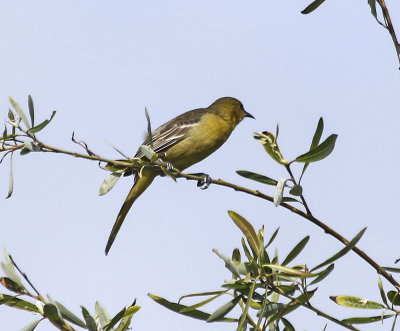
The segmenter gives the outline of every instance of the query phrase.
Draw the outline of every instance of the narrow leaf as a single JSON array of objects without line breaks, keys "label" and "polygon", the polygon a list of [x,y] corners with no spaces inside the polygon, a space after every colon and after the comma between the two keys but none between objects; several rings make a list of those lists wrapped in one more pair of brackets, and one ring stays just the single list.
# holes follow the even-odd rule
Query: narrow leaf
[{"label": "narrow leaf", "polygon": [[[180,313],[181,310],[186,307],[186,306],[179,304],[170,302],[165,299],[158,296],[153,295],[149,293],[148,296],[156,302],[161,305],[175,312],[179,313],[183,315],[202,320],[207,321],[207,320],[210,316],[210,314],[197,310],[193,310],[188,312],[182,313]],[[229,318],[224,318],[220,321],[233,322],[237,322],[238,320],[237,319]]]},{"label": "narrow leaf", "polygon": [[242,232],[246,238],[250,246],[257,255],[258,257],[259,255],[259,250],[260,244],[259,244],[257,235],[252,225],[244,218],[240,215],[233,211],[228,211],[228,214],[234,222],[239,228]]},{"label": "narrow leaf", "polygon": [[273,270],[279,271],[289,275],[292,275],[297,276],[301,278],[305,278],[318,276],[318,274],[314,273],[310,273],[304,272],[300,270],[279,265],[271,264],[266,264],[262,266],[265,267],[267,267]]},{"label": "narrow leaf", "polygon": [[51,121],[55,115],[56,113],[56,111],[53,111],[51,116],[50,119],[47,119],[43,121],[43,122],[36,126],[29,129],[28,132],[31,133],[36,133],[40,131],[46,127]]},{"label": "narrow leaf", "polygon": [[121,176],[121,173],[119,173],[113,172],[106,177],[101,185],[99,190],[99,194],[100,196],[104,195],[110,191],[115,185],[117,183]]},{"label": "narrow leaf", "polygon": [[383,320],[394,316],[394,314],[389,314],[391,315],[385,315],[366,317],[356,317],[344,319],[341,321],[346,324],[366,324],[374,322],[379,322]]},{"label": "narrow leaf", "polygon": [[209,292],[205,292],[190,294],[181,296],[178,301],[178,303],[185,298],[193,297],[204,296],[208,296],[213,295],[226,293],[226,291],[211,291]]},{"label": "narrow leaf", "polygon": [[116,329],[114,330],[119,331],[125,331],[130,329],[130,326],[131,320],[134,314],[139,311],[141,307],[139,306],[133,305],[129,307],[128,307],[125,312],[122,318],[120,323]]},{"label": "narrow leaf", "polygon": [[24,286],[18,283],[7,277],[1,277],[0,279],[0,283],[6,288],[10,291],[20,294],[26,293],[25,288]]},{"label": "narrow leaf", "polygon": [[8,295],[4,294],[0,294],[0,305],[4,304],[10,307],[16,308],[36,313],[38,313],[38,308],[33,304],[27,301],[22,300],[13,296]]},{"label": "narrow leaf", "polygon": [[9,97],[9,100],[14,109],[17,113],[21,119],[22,121],[28,129],[31,127],[24,112],[17,102],[11,97]]},{"label": "narrow leaf", "polygon": [[97,331],[97,327],[96,323],[94,319],[89,313],[85,307],[81,306],[82,314],[85,320],[87,328],[90,331]]},{"label": "narrow leaf", "polygon": [[334,148],[338,136],[336,134],[332,134],[323,142],[319,145],[308,152],[297,157],[295,160],[297,162],[307,163],[319,161],[325,158],[330,155]]},{"label": "narrow leaf", "polygon": [[275,186],[277,183],[277,181],[266,176],[248,171],[243,170],[240,170],[236,171],[236,173],[241,176],[258,182],[269,185]]},{"label": "narrow leaf", "polygon": [[287,319],[283,318],[281,320],[285,327],[284,331],[295,331],[295,328],[293,326]]},{"label": "narrow leaf", "polygon": [[301,240],[292,250],[285,259],[282,263],[283,267],[284,266],[288,264],[297,257],[304,248],[308,242],[310,238],[310,236],[307,236]]},{"label": "narrow leaf", "polygon": [[310,281],[310,285],[313,285],[321,281],[327,277],[331,272],[334,268],[334,264],[332,264],[328,266],[329,267],[318,274],[320,275],[311,282]]},{"label": "narrow leaf", "polygon": [[6,199],[10,198],[13,192],[14,181],[13,178],[13,153],[11,153],[10,160],[10,167],[9,180],[9,184],[8,193],[6,197]]},{"label": "narrow leaf", "polygon": [[[151,123],[149,114],[146,107],[145,108],[145,114],[147,121],[147,133],[150,144],[150,148],[153,149],[153,139],[151,127]],[[149,160],[151,160],[150,158]]]},{"label": "narrow leaf", "polygon": [[29,95],[28,98],[28,105],[29,111],[31,122],[31,126],[34,127],[34,108],[33,101],[31,95]]},{"label": "narrow leaf", "polygon": [[269,247],[272,242],[273,242],[277,235],[279,231],[279,226],[274,232],[270,239],[266,245],[265,248]]},{"label": "narrow leaf", "polygon": [[387,297],[392,304],[398,306],[400,306],[400,296],[399,292],[394,291],[390,291],[387,293]]},{"label": "narrow leaf", "polygon": [[382,300],[387,307],[389,307],[385,293],[383,287],[382,281],[380,277],[378,279],[378,286]]},{"label": "narrow leaf", "polygon": [[95,305],[95,311],[99,319],[100,323],[100,324],[103,328],[111,319],[107,311],[103,305],[99,302],[96,302]]},{"label": "narrow leaf", "polygon": [[33,331],[42,320],[43,319],[41,319],[33,321],[21,329],[20,331]]},{"label": "narrow leaf", "polygon": [[182,313],[194,310],[203,306],[219,297],[223,294],[227,292],[229,290],[224,291],[220,291],[222,292],[205,300],[191,306],[186,307],[181,310],[180,313]]},{"label": "narrow leaf", "polygon": [[53,325],[62,330],[69,330],[73,331],[73,329],[67,325],[65,321],[61,318],[60,312],[56,306],[50,303],[43,305],[43,310],[44,314]]},{"label": "narrow leaf", "polygon": [[376,5],[376,0],[368,0],[368,3],[370,7],[371,11],[371,13],[376,20],[378,20],[377,16]]},{"label": "narrow leaf", "polygon": [[123,317],[126,311],[126,310],[125,306],[121,311],[116,314],[106,326],[105,325],[104,331],[107,331],[112,330],[112,329]]},{"label": "narrow leaf", "polygon": [[213,249],[212,251],[225,262],[225,266],[228,270],[232,272],[233,276],[234,277],[239,278],[240,276],[240,272],[237,266],[234,262],[234,261],[227,257],[226,255],[219,253],[217,249]]},{"label": "narrow leaf", "polygon": [[255,289],[257,281],[257,279],[255,279],[252,284],[247,298],[246,303],[245,309],[244,309],[238,324],[237,330],[242,330],[243,327],[247,319],[248,312],[252,299]]},{"label": "narrow leaf", "polygon": [[4,273],[13,281],[19,285],[19,286],[24,287],[21,279],[16,272],[10,256],[6,250],[5,248],[3,251],[3,254],[5,258],[5,262],[1,262],[1,267]]},{"label": "narrow leaf", "polygon": [[354,248],[365,232],[367,228],[365,226],[358,234],[341,250],[325,261],[318,265],[312,269],[310,270],[312,271],[316,270],[324,266],[332,263],[346,254],[351,250]]},{"label": "narrow leaf", "polygon": [[383,267],[381,268],[387,271],[396,273],[400,273],[400,268],[387,267]]},{"label": "narrow leaf", "polygon": [[238,296],[229,302],[225,304],[219,308],[213,313],[209,317],[207,320],[208,324],[210,322],[213,322],[219,320],[223,318],[235,307],[237,303],[241,300],[242,296]]},{"label": "narrow leaf", "polygon": [[342,306],[351,308],[370,309],[380,309],[385,308],[382,304],[362,298],[345,295],[341,295],[337,296],[330,296],[330,299],[336,303]]},{"label": "narrow leaf", "polygon": [[77,316],[60,303],[56,301],[55,300],[55,304],[60,312],[62,317],[69,321],[70,322],[75,324],[83,328],[86,328],[86,324]]},{"label": "narrow leaf", "polygon": [[318,8],[325,0],[316,0],[309,5],[302,11],[300,12],[303,14],[308,14],[312,12]]}]

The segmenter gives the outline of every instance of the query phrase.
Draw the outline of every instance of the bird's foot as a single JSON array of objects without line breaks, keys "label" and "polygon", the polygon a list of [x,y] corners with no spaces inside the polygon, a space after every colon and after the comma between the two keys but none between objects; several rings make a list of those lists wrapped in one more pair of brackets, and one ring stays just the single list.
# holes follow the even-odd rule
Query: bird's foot
[{"label": "bird's foot", "polygon": [[[165,165],[165,169],[170,172],[172,172],[174,170],[174,166],[169,162],[165,162],[164,165]],[[161,177],[165,177],[166,175],[163,171],[160,175]]]},{"label": "bird's foot", "polygon": [[200,180],[198,180],[197,184],[197,188],[198,187],[203,190],[207,189],[210,185],[212,181],[211,177],[207,174],[201,173],[197,173],[195,174],[190,174],[193,175],[200,176],[203,178]]}]

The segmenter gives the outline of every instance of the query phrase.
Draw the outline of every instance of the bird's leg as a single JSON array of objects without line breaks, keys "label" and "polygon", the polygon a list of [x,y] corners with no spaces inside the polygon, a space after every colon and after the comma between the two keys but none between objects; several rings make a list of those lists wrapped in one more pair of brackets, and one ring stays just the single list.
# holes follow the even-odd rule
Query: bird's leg
[{"label": "bird's leg", "polygon": [[201,188],[203,190],[207,189],[210,185],[212,180],[210,176],[208,174],[202,173],[193,173],[189,175],[201,176],[203,178],[200,180],[198,180],[197,185],[197,187]]}]

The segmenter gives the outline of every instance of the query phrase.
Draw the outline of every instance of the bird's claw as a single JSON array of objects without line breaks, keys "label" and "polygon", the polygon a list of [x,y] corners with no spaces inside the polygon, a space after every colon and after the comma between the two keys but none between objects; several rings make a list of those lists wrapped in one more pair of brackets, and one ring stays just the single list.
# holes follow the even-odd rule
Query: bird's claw
[{"label": "bird's claw", "polygon": [[203,190],[207,189],[210,185],[212,180],[210,176],[206,174],[202,174],[202,179],[197,181],[197,187],[198,187]]}]

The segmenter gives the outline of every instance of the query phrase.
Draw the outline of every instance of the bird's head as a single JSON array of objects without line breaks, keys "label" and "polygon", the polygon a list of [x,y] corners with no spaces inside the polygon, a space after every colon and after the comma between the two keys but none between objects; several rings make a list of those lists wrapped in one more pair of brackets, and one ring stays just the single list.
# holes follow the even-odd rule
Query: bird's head
[{"label": "bird's head", "polygon": [[253,116],[245,110],[243,105],[238,99],[230,97],[224,97],[218,99],[212,104],[208,107],[213,109],[216,114],[220,116],[225,120],[232,123],[236,126],[244,117],[249,117],[254,119],[254,116]]}]

